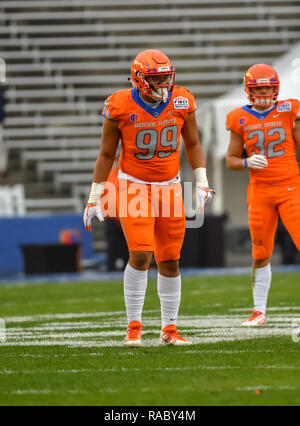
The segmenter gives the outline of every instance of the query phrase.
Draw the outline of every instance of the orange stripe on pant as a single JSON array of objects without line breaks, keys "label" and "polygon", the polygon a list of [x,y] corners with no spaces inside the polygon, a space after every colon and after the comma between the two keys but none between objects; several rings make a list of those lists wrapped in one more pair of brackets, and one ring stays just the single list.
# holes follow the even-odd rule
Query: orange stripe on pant
[{"label": "orange stripe on pant", "polygon": [[275,237],[279,215],[287,230],[291,236],[298,250],[300,251],[300,178],[295,180],[278,185],[250,183],[248,190],[248,208],[249,224],[252,243],[252,254],[254,259],[258,260],[270,257],[273,255]]}]

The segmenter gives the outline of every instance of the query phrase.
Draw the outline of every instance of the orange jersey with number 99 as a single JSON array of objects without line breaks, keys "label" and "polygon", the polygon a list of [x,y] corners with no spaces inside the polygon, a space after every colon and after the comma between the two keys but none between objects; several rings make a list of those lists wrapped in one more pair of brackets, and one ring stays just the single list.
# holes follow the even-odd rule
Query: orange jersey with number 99
[{"label": "orange jersey with number 99", "polygon": [[122,150],[119,162],[121,171],[140,180],[151,182],[165,182],[174,178],[179,174],[180,163],[179,159],[181,130],[189,114],[197,109],[193,95],[185,87],[175,86],[170,99],[160,104],[157,108],[153,108],[142,101],[136,89],[121,90],[116,92],[106,100],[102,114],[107,118],[118,121],[121,138]]}]

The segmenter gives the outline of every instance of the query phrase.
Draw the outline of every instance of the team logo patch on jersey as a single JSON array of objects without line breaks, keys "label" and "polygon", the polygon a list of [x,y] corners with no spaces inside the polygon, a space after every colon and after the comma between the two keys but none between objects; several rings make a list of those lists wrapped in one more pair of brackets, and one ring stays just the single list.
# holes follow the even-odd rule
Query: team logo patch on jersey
[{"label": "team logo patch on jersey", "polygon": [[137,122],[139,118],[139,115],[137,114],[131,114],[130,117],[130,121],[133,122]]},{"label": "team logo patch on jersey", "polygon": [[189,107],[189,103],[188,99],[181,96],[174,98],[173,103],[174,101],[174,108],[177,109],[188,109]]},{"label": "team logo patch on jersey", "polygon": [[292,107],[291,102],[285,102],[283,103],[279,105],[278,104],[277,111],[280,112],[288,112],[292,110]]},{"label": "team logo patch on jersey", "polygon": [[242,125],[246,124],[247,120],[245,117],[241,117],[239,120],[239,124]]}]

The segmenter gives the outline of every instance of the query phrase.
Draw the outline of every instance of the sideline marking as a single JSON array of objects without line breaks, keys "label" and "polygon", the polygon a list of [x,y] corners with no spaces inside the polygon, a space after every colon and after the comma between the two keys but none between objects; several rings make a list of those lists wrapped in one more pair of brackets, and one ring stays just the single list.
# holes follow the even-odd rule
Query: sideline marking
[{"label": "sideline marking", "polygon": [[[17,327],[6,327],[6,342],[0,343],[0,347],[25,346],[66,346],[72,348],[122,347],[122,338],[125,334],[125,318],[123,310],[115,312],[103,312],[95,313],[40,315],[20,317],[6,317],[6,325],[17,324]],[[225,315],[214,315],[184,316],[180,317],[178,324],[180,331],[189,336],[193,344],[211,344],[221,342],[230,342],[261,338],[292,336],[295,321],[300,321],[299,314],[273,314],[269,319],[269,326],[252,329],[240,327],[246,316],[237,314]],[[158,313],[160,310],[147,310],[145,314],[144,347],[158,346],[161,322],[159,316],[155,317],[152,313]],[[27,322],[34,323],[26,327]],[[98,318],[97,323],[94,318]],[[72,322],[71,319],[78,320]],[[24,323],[25,327],[21,327]]]},{"label": "sideline marking", "polygon": [[[64,374],[103,373],[115,373],[119,374],[123,372],[133,372],[156,371],[172,371],[176,372],[185,371],[210,370],[249,370],[248,366],[243,367],[239,366],[232,366],[228,365],[222,366],[218,366],[200,365],[202,366],[193,366],[177,367],[155,367],[135,368],[137,367],[129,368],[125,367],[117,368],[107,368],[101,369],[97,368],[93,369],[65,369],[41,370],[35,369],[25,370],[4,370],[0,371],[0,375],[5,375],[24,374],[28,375],[43,374]],[[282,365],[271,365],[267,366],[256,366],[255,368],[259,370],[263,370],[267,369],[274,370],[300,370],[300,366]]]}]

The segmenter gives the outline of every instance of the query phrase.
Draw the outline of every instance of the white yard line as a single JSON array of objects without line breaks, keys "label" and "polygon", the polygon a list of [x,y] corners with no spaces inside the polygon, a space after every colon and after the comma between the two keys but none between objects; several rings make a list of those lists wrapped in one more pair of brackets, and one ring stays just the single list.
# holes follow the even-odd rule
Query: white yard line
[{"label": "white yard line", "polygon": [[[6,318],[6,342],[0,344],[0,346],[65,346],[73,348],[121,347],[123,338],[126,332],[126,319],[123,311],[115,311],[111,312],[53,314]],[[245,321],[246,315],[215,315],[181,316],[178,322],[178,329],[195,344],[211,344],[221,342],[228,342],[276,337],[291,336],[296,327],[300,322],[299,314],[295,313],[284,314],[272,314],[269,320],[269,326],[252,329],[239,327],[241,323]],[[161,324],[158,310],[147,310],[144,319],[143,343],[145,347],[158,346],[158,340]],[[157,317],[152,315],[158,313]],[[14,324],[18,326],[9,327]],[[27,323],[32,323],[26,327]]]},{"label": "white yard line", "polygon": [[[89,393],[90,391],[84,390],[64,389],[61,391],[54,390],[48,389],[19,389],[21,390],[1,391],[1,393],[13,395],[22,395],[20,396],[27,395],[60,395],[62,394],[81,395]],[[96,393],[117,393],[118,391],[117,389],[107,388],[103,389],[99,389]],[[93,390],[93,394],[95,394],[95,391]]]},{"label": "white yard line", "polygon": [[286,391],[284,390],[293,391],[299,390],[299,387],[287,386],[274,386],[256,385],[258,386],[245,387],[235,388],[236,391],[255,391],[257,390],[262,391],[266,390],[279,391]]},{"label": "white yard line", "polygon": [[[248,370],[249,367],[234,366],[228,365],[221,366],[207,365],[200,365],[198,366],[167,367],[152,367],[138,368],[134,367],[130,368],[125,367],[117,368],[111,368],[79,369],[59,369],[55,370],[47,369],[42,369],[4,370],[0,371],[0,375],[4,376],[7,375],[17,375],[22,374],[26,375],[45,374],[62,374],[60,375],[69,374],[86,374],[93,373],[91,374],[102,373],[113,373],[120,374],[124,372],[167,371],[179,372],[184,371],[213,370]],[[282,365],[270,365],[268,366],[256,366],[254,370],[265,370],[266,368],[272,370],[300,370],[300,366]]]},{"label": "white yard line", "polygon": [[[23,323],[27,322],[46,321],[60,320],[69,319],[92,318],[112,317],[117,316],[125,316],[124,310],[121,311],[103,312],[97,312],[93,313],[89,312],[83,313],[75,313],[53,314],[49,314],[29,316],[11,317],[7,317],[3,319],[8,323]],[[143,314],[152,313],[159,313],[159,310],[145,310]]]},{"label": "white yard line", "polygon": [[55,394],[60,395],[63,393],[73,394],[75,395],[84,394],[87,392],[85,391],[77,390],[73,390],[69,389],[61,391],[48,390],[44,389],[43,390],[31,389],[25,390],[27,389],[24,390],[15,390],[8,392],[5,391],[4,393],[8,393],[14,395],[51,395],[49,394],[57,395]]},{"label": "white yard line", "polygon": [[[64,359],[73,358],[78,358],[97,357],[104,356],[104,353],[99,352],[97,353],[84,353],[52,354],[45,354],[41,355],[37,354],[1,354],[1,358],[4,359],[4,358],[9,359],[21,358],[40,359],[45,359],[49,358],[51,359],[56,358],[56,359],[60,358]],[[129,352],[124,352],[123,354],[125,355],[130,354]]]},{"label": "white yard line", "polygon": [[[268,307],[267,310],[269,312],[277,312],[299,311],[300,313],[300,306],[290,306],[292,307],[286,306],[282,306],[280,307]],[[249,309],[249,310],[254,309],[250,307],[248,308],[234,308],[228,310],[231,312],[245,312]]]},{"label": "white yard line", "polygon": [[[203,349],[205,350],[186,350],[180,355],[193,354],[213,354],[218,355],[229,354],[231,355],[238,354],[236,355],[248,353],[246,354],[254,353],[252,354],[265,353],[274,353],[274,350],[224,350],[207,350]],[[289,353],[293,353],[295,351],[284,351]]]},{"label": "white yard line", "polygon": [[[5,394],[18,395],[22,396],[25,395],[61,395],[62,393],[67,394],[76,395],[80,395],[90,393],[86,390],[66,389],[62,391],[53,390],[49,389],[19,389],[21,390],[2,391],[0,392]],[[298,391],[299,389],[298,387],[288,386],[274,386],[256,385],[258,386],[246,387],[241,387],[232,389],[239,392],[243,392],[268,391]],[[102,388],[95,392],[98,393],[118,393],[118,389],[106,388]],[[144,388],[139,390],[142,392],[148,392],[150,389]],[[95,393],[94,389],[93,391],[94,395]]]}]

